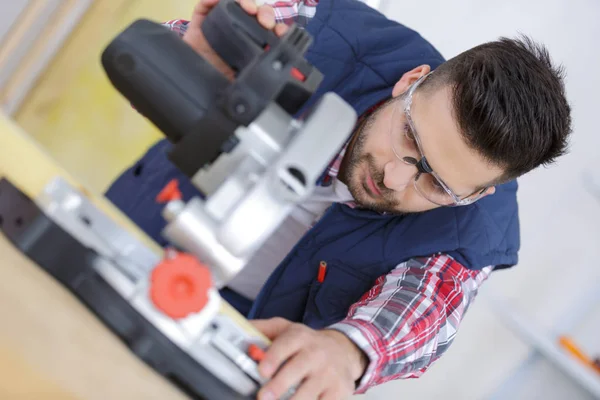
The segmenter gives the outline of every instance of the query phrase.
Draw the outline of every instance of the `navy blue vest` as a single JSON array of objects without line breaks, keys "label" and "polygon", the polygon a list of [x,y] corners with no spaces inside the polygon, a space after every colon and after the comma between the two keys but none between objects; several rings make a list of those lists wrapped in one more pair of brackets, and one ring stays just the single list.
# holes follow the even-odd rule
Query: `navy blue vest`
[{"label": "navy blue vest", "polygon": [[[501,268],[516,265],[520,242],[518,212],[516,198],[517,182],[513,182],[497,187],[496,194],[489,196],[470,206],[455,208],[440,208],[423,213],[400,216],[383,215],[367,210],[353,209],[341,204],[334,204],[311,230],[307,232],[267,281],[249,313],[249,318],[264,318],[279,316],[317,328],[325,327],[344,318],[350,306],[371,288],[377,278],[388,273],[400,263],[415,257],[444,253],[449,254],[467,268],[475,270],[491,265]],[[316,14],[306,28],[315,38],[306,58],[326,76],[307,108],[323,93],[331,91],[338,93],[361,114],[373,105],[390,96],[393,86],[404,73],[421,64],[429,64],[433,69],[444,61],[441,54],[417,33],[404,26],[389,20],[378,12],[359,2],[351,0],[320,0]],[[167,142],[161,141],[147,152],[145,156],[116,180],[107,193],[107,197],[154,239],[165,245],[160,233],[164,223],[154,199],[159,190],[173,177],[179,179],[186,200],[198,193],[185,177],[170,164],[166,157]],[[324,282],[317,282],[318,268],[322,261],[328,263]]]}]

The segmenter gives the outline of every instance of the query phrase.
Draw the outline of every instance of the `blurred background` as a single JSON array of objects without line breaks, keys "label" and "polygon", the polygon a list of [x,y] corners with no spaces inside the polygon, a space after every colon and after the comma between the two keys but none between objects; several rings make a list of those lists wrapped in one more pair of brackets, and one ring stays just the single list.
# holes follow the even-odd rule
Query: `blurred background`
[{"label": "blurred background", "polygon": [[[403,398],[418,399],[600,399],[600,375],[558,345],[560,335],[568,336],[589,358],[600,357],[600,268],[597,261],[600,244],[600,168],[597,163],[600,137],[596,118],[599,106],[600,78],[595,68],[600,62],[597,40],[600,36],[600,2],[589,0],[506,0],[499,2],[468,0],[415,2],[384,0],[368,2],[389,17],[417,30],[448,58],[482,42],[523,33],[547,45],[554,60],[564,65],[567,73],[567,92],[573,108],[574,130],[570,153],[553,166],[535,171],[522,178],[519,194],[522,237],[522,248],[519,267],[493,274],[468,313],[456,341],[444,357],[420,379],[392,382],[371,390],[363,399]],[[189,17],[196,0],[0,0],[0,98],[2,111],[42,144],[64,167],[93,190],[103,191],[113,178],[145,151],[160,135],[111,87],[100,65],[100,53],[110,40],[134,19],[144,17],[159,21]]]}]

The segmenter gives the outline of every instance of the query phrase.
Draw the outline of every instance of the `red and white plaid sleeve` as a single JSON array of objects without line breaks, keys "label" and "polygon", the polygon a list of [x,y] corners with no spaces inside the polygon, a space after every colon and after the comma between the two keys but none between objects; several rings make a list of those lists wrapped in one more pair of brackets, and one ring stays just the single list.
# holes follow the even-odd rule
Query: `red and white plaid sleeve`
[{"label": "red and white plaid sleeve", "polygon": [[161,24],[168,28],[172,31],[176,33],[181,37],[185,34],[189,21],[184,19],[173,19],[175,20],[170,20]]},{"label": "red and white plaid sleeve", "polygon": [[275,16],[277,23],[284,23],[289,25],[295,23],[300,26],[304,27],[316,13],[316,8],[318,4],[318,0],[303,0],[277,1],[268,0],[264,2],[271,5],[275,12]]},{"label": "red and white plaid sleeve", "polygon": [[[302,27],[304,27],[316,13],[316,8],[318,4],[318,0],[293,0],[285,1],[267,0],[263,2],[270,4],[274,10],[276,23],[284,23],[290,25],[294,23]],[[184,19],[173,19],[162,24],[181,36],[185,34],[189,21]]]},{"label": "red and white plaid sleeve", "polygon": [[[284,23],[288,25],[295,23],[303,28],[315,15],[319,0],[289,0],[285,1],[271,0],[265,0],[262,2],[271,5],[274,10],[275,14],[276,23]],[[164,25],[168,27],[182,36],[187,28],[188,20],[182,19],[176,19],[165,22]],[[368,0],[358,0],[367,4]]]},{"label": "red and white plaid sleeve", "polygon": [[493,268],[487,267],[480,271],[474,271],[467,269],[448,255],[437,255],[430,258],[414,259],[401,264],[390,273],[377,279],[374,287],[352,306],[346,319],[329,327],[345,334],[368,356],[369,364],[356,390],[357,394],[364,393],[371,387],[393,380],[419,377],[446,351],[454,339],[461,321],[483,282],[487,279]]}]

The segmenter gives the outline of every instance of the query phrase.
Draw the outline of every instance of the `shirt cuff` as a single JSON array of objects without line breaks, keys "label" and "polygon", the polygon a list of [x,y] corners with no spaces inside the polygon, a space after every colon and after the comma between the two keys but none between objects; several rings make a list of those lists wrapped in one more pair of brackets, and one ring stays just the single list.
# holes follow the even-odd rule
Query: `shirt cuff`
[{"label": "shirt cuff", "polygon": [[372,384],[376,378],[378,370],[378,365],[380,364],[381,356],[370,343],[376,343],[380,341],[372,336],[378,334],[368,327],[369,324],[365,321],[353,319],[346,319],[328,327],[327,329],[335,330],[340,332],[347,336],[356,346],[364,352],[368,359],[368,364],[361,378],[356,383],[355,394],[364,394]]}]

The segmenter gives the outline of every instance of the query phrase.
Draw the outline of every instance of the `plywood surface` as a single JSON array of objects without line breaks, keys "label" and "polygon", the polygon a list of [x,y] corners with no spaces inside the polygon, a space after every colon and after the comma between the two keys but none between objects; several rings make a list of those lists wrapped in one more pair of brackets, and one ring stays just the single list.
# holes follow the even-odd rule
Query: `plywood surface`
[{"label": "plywood surface", "polygon": [[187,398],[130,352],[124,345],[71,294],[14,248],[4,237],[0,234],[0,272],[3,277],[0,284],[0,314],[2,318],[2,328],[0,332],[0,399],[66,399],[104,400],[109,399],[157,399],[182,400]]}]

